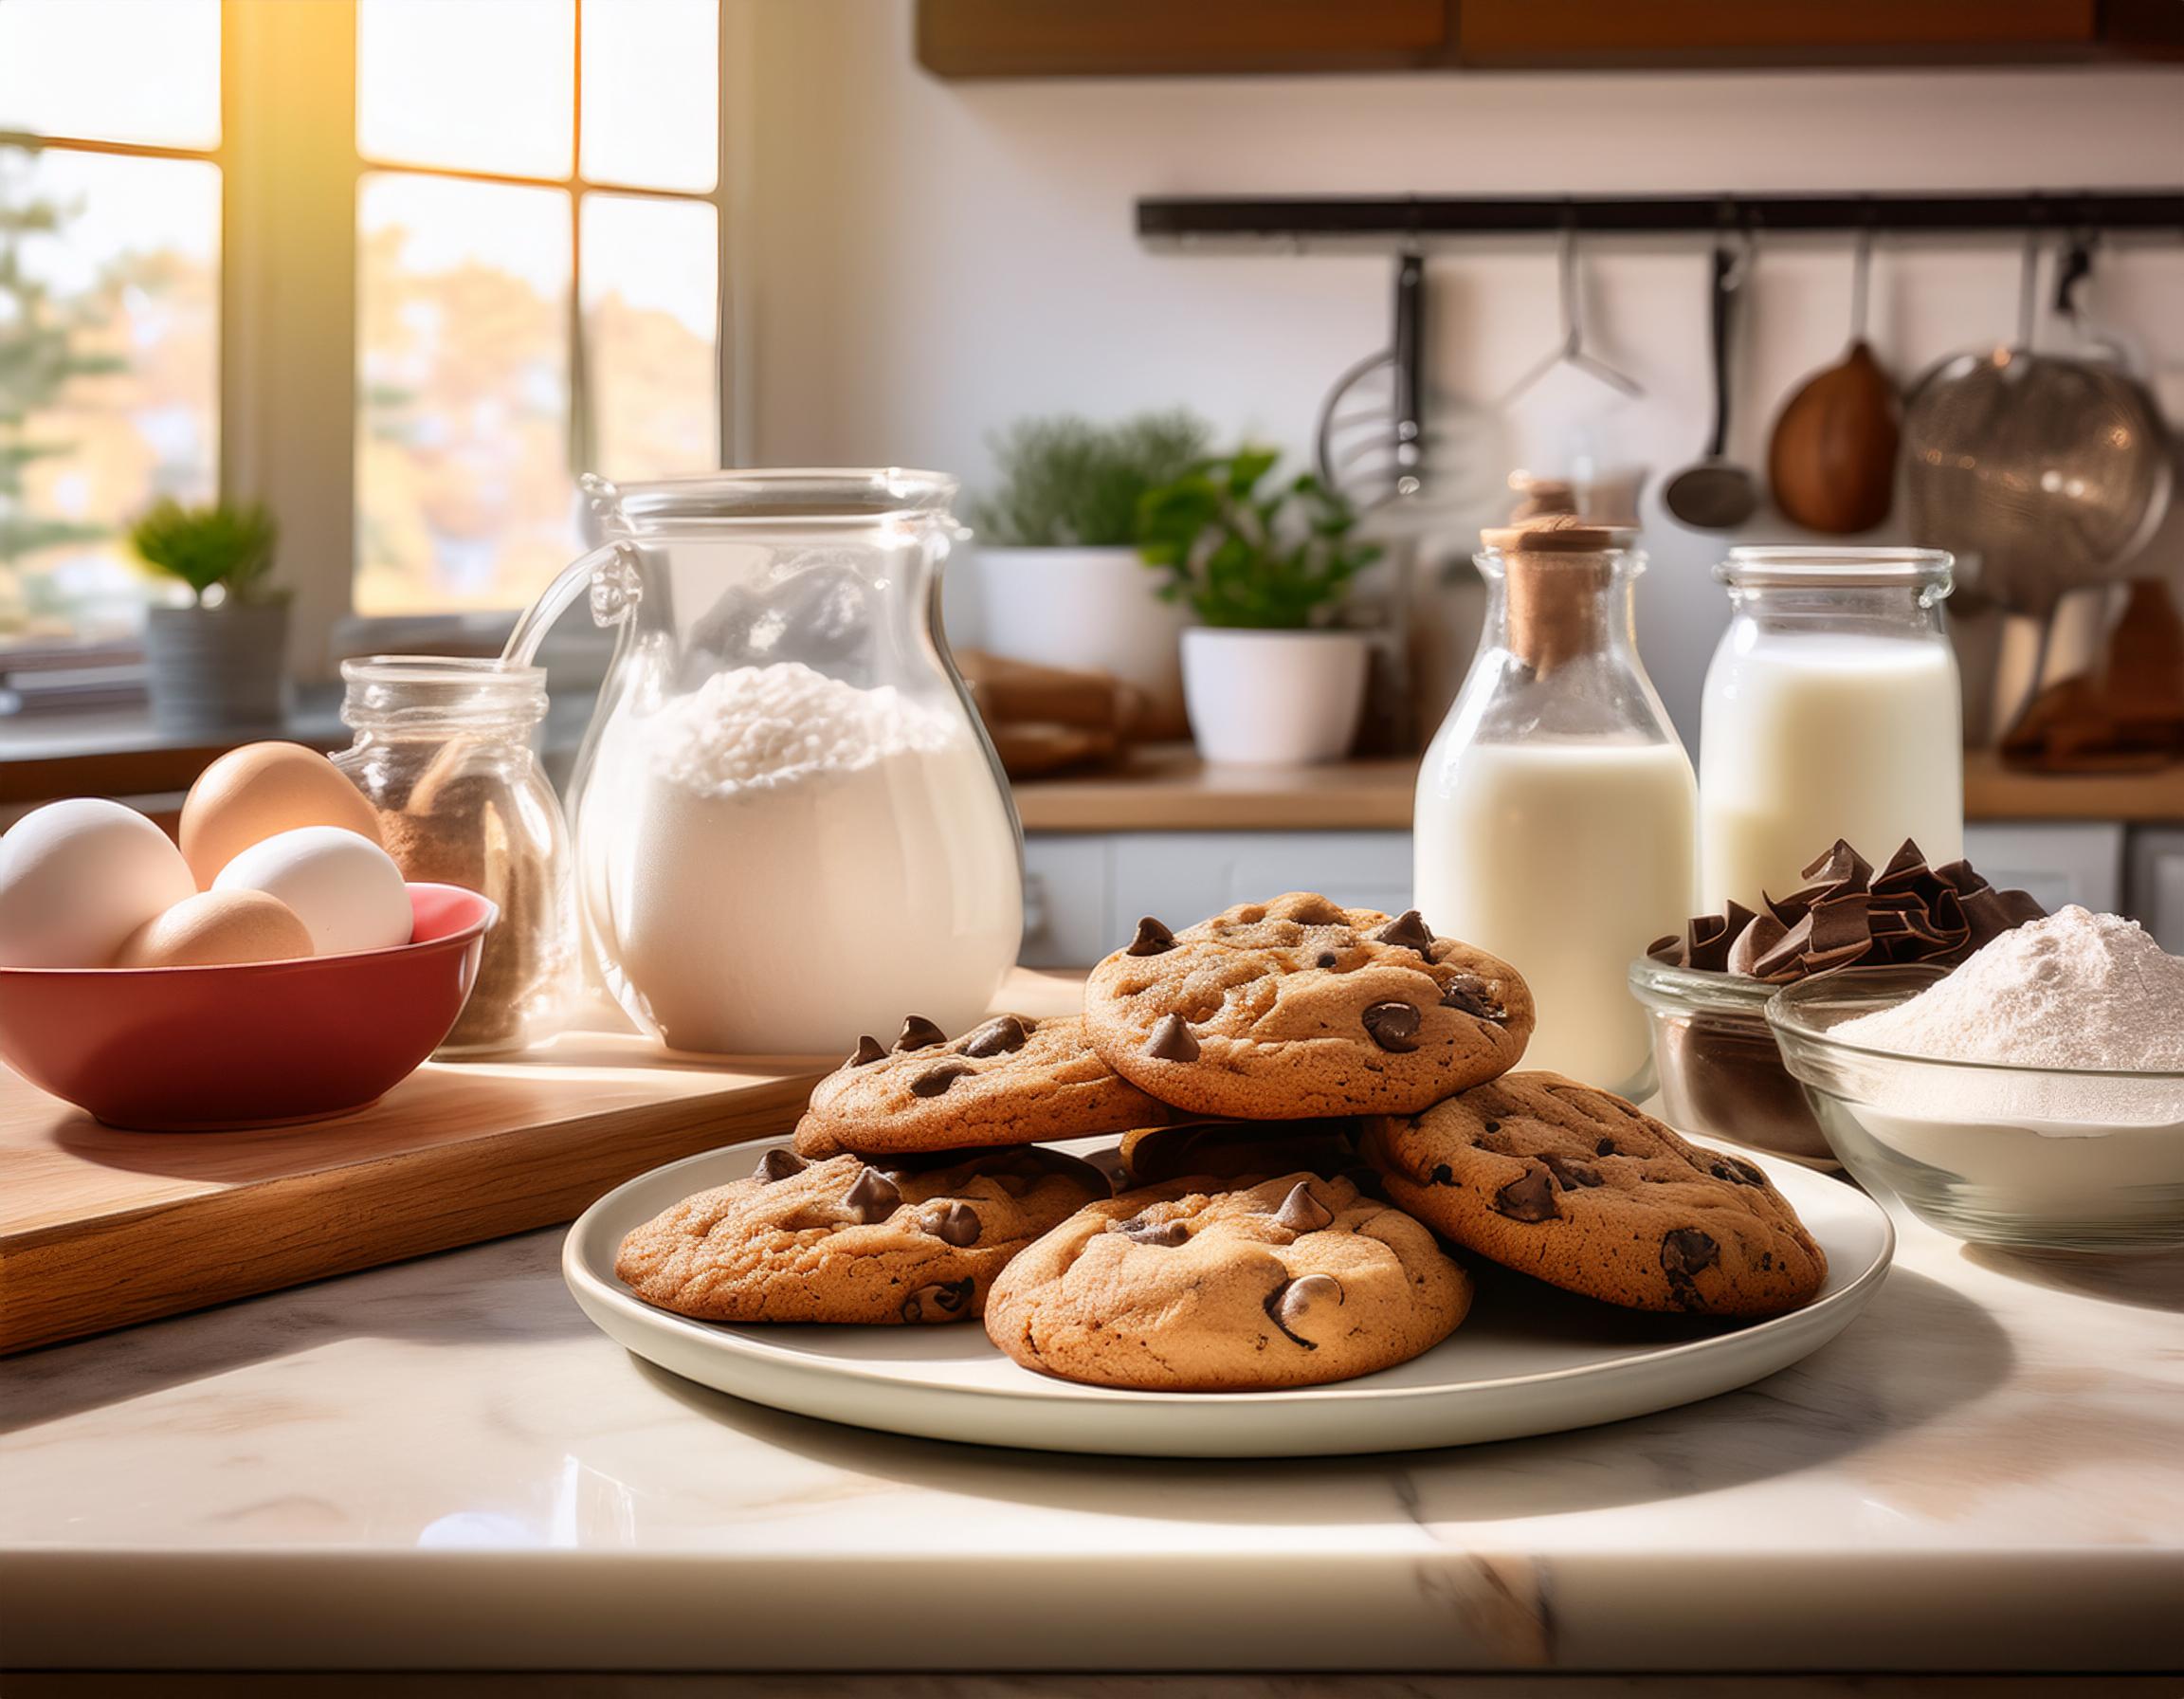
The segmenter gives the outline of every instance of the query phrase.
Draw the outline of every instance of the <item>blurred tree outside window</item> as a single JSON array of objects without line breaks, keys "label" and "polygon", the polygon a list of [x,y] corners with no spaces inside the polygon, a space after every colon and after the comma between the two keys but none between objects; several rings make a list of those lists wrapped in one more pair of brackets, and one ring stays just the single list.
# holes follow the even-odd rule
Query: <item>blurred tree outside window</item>
[{"label": "blurred tree outside window", "polygon": [[[284,560],[282,572],[339,575],[321,605],[373,616],[513,610],[527,603],[577,547],[574,475],[592,469],[624,481],[709,469],[721,463],[719,0],[340,0],[355,34],[313,57],[312,77],[355,91],[354,135],[333,131],[324,192],[355,196],[354,416],[349,462],[329,485],[353,492],[354,558]],[[128,560],[121,539],[131,520],[161,496],[202,501],[221,491],[223,198],[245,164],[282,169],[237,119],[242,155],[222,137],[223,0],[0,0],[0,649],[130,637],[158,587]],[[261,441],[316,401],[264,366],[230,395]],[[275,227],[252,232],[270,260],[236,259],[246,296],[261,262],[292,283],[332,256],[288,254]],[[230,104],[267,97],[249,65],[228,54]],[[291,0],[226,0],[229,26],[255,7]]]}]

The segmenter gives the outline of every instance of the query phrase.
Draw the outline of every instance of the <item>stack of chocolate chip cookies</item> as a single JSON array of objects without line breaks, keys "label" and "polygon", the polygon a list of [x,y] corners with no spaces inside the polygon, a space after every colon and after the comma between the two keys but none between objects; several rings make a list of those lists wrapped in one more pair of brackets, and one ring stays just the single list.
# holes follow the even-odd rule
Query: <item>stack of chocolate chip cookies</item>
[{"label": "stack of chocolate chip cookies", "polygon": [[[1511,965],[1429,930],[1415,912],[1393,918],[1297,892],[1174,931],[1150,918],[1089,976],[1083,1014],[1041,1019],[1003,1014],[953,1039],[913,1014],[889,1047],[872,1037],[814,1089],[792,1148],[770,1150],[750,1178],[685,1199],[627,1237],[617,1272],[651,1304],[719,1322],[932,1323],[981,1318],[993,1343],[1022,1364],[1068,1379],[1138,1390],[1244,1390],[1320,1384],[1395,1365],[1447,1339],[1467,1313],[1473,1288],[1449,1245],[1571,1290],[1632,1308],[1754,1318],[1798,1306],[1818,1292],[1826,1261],[1787,1203],[1754,1164],[1696,1149],[1623,1100],[1551,1073],[1513,1073],[1535,1022],[1530,991]],[[1046,1146],[1109,1134],[1118,1145],[1083,1160]]]}]

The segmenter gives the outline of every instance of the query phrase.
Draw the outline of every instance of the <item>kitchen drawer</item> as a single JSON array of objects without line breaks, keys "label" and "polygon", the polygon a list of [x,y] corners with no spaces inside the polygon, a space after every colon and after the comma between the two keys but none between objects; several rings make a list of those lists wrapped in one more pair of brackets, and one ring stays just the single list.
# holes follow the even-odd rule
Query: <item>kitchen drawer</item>
[{"label": "kitchen drawer", "polygon": [[1968,824],[1965,831],[1965,855],[1980,874],[1997,888],[2023,888],[2049,911],[2073,903],[2097,912],[2121,910],[2125,828],[2115,822],[2029,823],[1988,823]]},{"label": "kitchen drawer", "polygon": [[1410,834],[1401,831],[1304,831],[1031,833],[1026,839],[1026,935],[1021,959],[1028,967],[1086,966],[1127,940],[1139,915],[1154,914],[1178,927],[1238,903],[1301,889],[1320,891],[1346,904],[1397,912],[1409,905],[1411,876]]}]

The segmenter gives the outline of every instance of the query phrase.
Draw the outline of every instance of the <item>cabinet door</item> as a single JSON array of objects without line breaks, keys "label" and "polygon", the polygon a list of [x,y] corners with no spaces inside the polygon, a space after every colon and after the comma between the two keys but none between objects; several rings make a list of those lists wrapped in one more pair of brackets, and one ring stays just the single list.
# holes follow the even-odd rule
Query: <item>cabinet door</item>
[{"label": "cabinet door", "polygon": [[1083,967],[1098,960],[1115,947],[1111,934],[1113,839],[1105,834],[1028,834],[1025,845],[1024,935],[1018,960],[1028,967]]},{"label": "cabinet door", "polygon": [[1462,0],[1457,16],[1458,58],[1465,66],[1482,68],[1811,65],[1816,64],[1952,62],[2085,57],[2093,52],[2101,31],[2095,0]]},{"label": "cabinet door", "polygon": [[2173,954],[2184,954],[2184,828],[2139,829],[2132,833],[2127,911],[2144,924],[2163,949]]},{"label": "cabinet door", "polygon": [[1319,891],[1344,904],[1398,912],[1409,905],[1411,878],[1410,833],[1397,831],[1242,831],[1227,833],[1132,833],[1117,835],[1111,934],[1125,940],[1139,915],[1151,914],[1177,927],[1234,904],[1300,890]]},{"label": "cabinet door", "polygon": [[1443,63],[1449,33],[1448,0],[918,0],[916,56],[924,69],[947,78],[1339,71],[1411,68]]},{"label": "cabinet door", "polygon": [[1996,888],[2024,888],[2050,911],[2072,903],[2098,911],[2117,911],[2121,905],[2124,831],[2120,823],[1982,823],[1966,825],[1965,857]]}]

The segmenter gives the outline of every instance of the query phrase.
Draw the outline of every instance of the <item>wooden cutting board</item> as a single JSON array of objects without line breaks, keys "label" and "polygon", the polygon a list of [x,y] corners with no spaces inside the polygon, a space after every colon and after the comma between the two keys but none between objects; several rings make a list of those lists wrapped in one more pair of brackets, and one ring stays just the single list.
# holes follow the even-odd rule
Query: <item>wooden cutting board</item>
[{"label": "wooden cutting board", "polygon": [[[366,1112],[315,1125],[227,1134],[153,1134],[108,1129],[0,1067],[0,1355],[568,1219],[613,1186],[664,1161],[792,1127],[825,1064],[807,1060],[715,1063],[665,1057],[635,1035],[570,1032],[512,1062],[426,1066]],[[1033,1015],[1059,1013],[1081,1002],[1080,978],[1017,973],[1001,1002]]]}]

